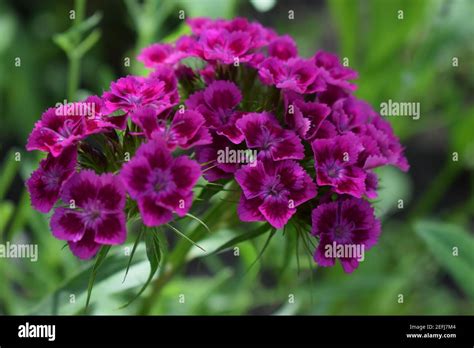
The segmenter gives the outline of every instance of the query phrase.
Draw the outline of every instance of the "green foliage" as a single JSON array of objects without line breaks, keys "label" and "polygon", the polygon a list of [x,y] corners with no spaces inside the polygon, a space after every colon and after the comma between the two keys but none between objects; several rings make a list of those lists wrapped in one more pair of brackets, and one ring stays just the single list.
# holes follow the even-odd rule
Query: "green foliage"
[{"label": "green foliage", "polygon": [[418,235],[423,239],[433,256],[442,267],[445,268],[467,295],[474,299],[474,237],[458,226],[437,221],[420,221],[415,225],[415,229]]}]

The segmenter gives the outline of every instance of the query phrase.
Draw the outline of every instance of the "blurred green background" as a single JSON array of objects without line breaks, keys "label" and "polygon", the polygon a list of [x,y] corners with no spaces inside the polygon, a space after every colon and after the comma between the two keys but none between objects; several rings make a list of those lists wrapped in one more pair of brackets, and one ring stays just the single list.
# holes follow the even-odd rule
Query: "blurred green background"
[{"label": "blurred green background", "polygon": [[[378,245],[366,253],[366,259],[353,274],[345,274],[339,264],[332,268],[316,268],[307,250],[289,230],[285,236],[278,231],[259,258],[268,236],[238,244],[240,255],[235,257],[233,249],[207,256],[197,248],[190,249],[187,266],[163,284],[156,280],[139,299],[124,309],[118,309],[135,295],[148,276],[149,268],[143,245],[137,250],[126,281],[122,282],[134,238],[125,246],[116,248],[98,272],[92,296],[90,313],[101,314],[379,314],[474,314],[474,20],[474,2],[469,0],[275,1],[236,1],[232,0],[90,1],[86,3],[82,27],[71,30],[70,11],[78,5],[71,1],[0,1],[0,242],[38,243],[40,259],[35,263],[28,260],[0,259],[0,314],[75,314],[83,311],[92,262],[79,262],[50,233],[47,216],[31,209],[23,182],[38,165],[39,154],[26,152],[24,147],[28,134],[44,109],[73,95],[77,98],[90,94],[101,94],[112,80],[130,73],[144,73],[142,66],[134,58],[139,49],[153,42],[172,39],[187,31],[178,17],[179,10],[184,10],[187,17],[204,16],[229,18],[243,16],[294,36],[302,55],[310,56],[318,49],[329,50],[349,59],[350,66],[359,71],[357,96],[367,100],[378,110],[380,103],[388,100],[421,102],[420,120],[403,117],[389,119],[404,145],[411,168],[407,175],[389,167],[379,171],[382,189],[375,204],[377,213],[383,221],[383,232]],[[207,221],[212,231],[200,243],[209,253],[234,237],[248,232],[254,226],[237,224],[234,202],[222,203],[219,224]],[[198,226],[194,220],[183,219],[179,226],[184,233]],[[178,240],[167,233],[171,252]],[[289,10],[294,10],[295,20],[288,20]],[[131,63],[130,67],[123,65],[128,56]]]}]

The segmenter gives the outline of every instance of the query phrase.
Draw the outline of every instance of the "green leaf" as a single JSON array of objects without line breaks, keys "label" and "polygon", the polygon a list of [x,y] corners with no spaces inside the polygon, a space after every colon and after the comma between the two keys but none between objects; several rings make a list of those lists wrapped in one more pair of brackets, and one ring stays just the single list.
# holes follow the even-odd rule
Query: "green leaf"
[{"label": "green leaf", "polygon": [[86,53],[97,43],[101,36],[101,31],[98,29],[96,29],[90,33],[74,50],[73,53],[74,57],[79,59],[80,58]]},{"label": "green leaf", "polygon": [[[94,305],[89,307],[89,313],[97,311],[101,313],[108,312],[115,309],[124,302],[124,294],[143,284],[139,279],[144,279],[148,274],[148,262],[146,259],[144,242],[138,246],[129,271],[133,273],[134,277],[128,277],[125,283],[122,282],[123,278],[123,272],[127,265],[129,258],[125,256],[122,248],[112,248],[101,266],[94,282]],[[66,279],[54,287],[54,291],[43,297],[40,303],[33,308],[27,308],[23,313],[33,315],[70,315],[84,312],[83,301],[87,300],[88,282],[94,267],[94,262],[85,263],[81,263],[78,268],[76,259],[74,261],[74,267],[75,271],[68,275]],[[59,259],[63,262],[67,259],[63,253],[69,253],[68,249],[59,253]],[[71,302],[70,295],[74,295],[75,301]],[[129,243],[127,247],[133,247]]]},{"label": "green leaf", "polygon": [[460,119],[453,123],[453,125],[451,128],[452,135],[450,139],[451,141],[451,148],[453,152],[457,152],[459,155],[459,164],[470,168],[474,168],[474,140],[472,134],[472,129],[474,129],[474,108],[470,108],[464,113]]},{"label": "green leaf", "polygon": [[7,155],[4,160],[0,175],[0,201],[2,201],[16,174],[18,170],[19,164],[20,162],[15,160],[14,155],[15,157],[15,151],[11,150]]},{"label": "green leaf", "polygon": [[81,57],[100,39],[101,33],[99,29],[94,30],[81,42],[78,41],[82,38],[81,37],[98,25],[98,24],[102,18],[102,14],[98,12],[77,25],[73,25],[71,28],[64,32],[53,36],[53,42],[61,48],[71,58],[75,58],[77,59]]},{"label": "green leaf", "polygon": [[149,275],[145,283],[137,294],[128,302],[124,305],[119,308],[122,309],[128,306],[136,300],[146,289],[156,273],[159,267],[162,256],[162,252],[160,246],[160,242],[157,229],[148,230],[144,229],[145,238],[146,252],[150,267]]},{"label": "green leaf", "polygon": [[205,222],[200,219],[192,214],[188,213],[185,215],[191,218],[196,221],[201,225],[210,233],[212,233],[210,229]]},{"label": "green leaf", "polygon": [[11,202],[7,201],[5,201],[0,204],[0,238],[3,236],[4,230],[11,217],[14,210],[14,206]]},{"label": "green leaf", "polygon": [[248,268],[247,271],[248,273],[254,265],[260,260],[268,246],[272,238],[276,232],[276,228],[272,228],[265,242],[263,247],[259,253],[257,257]]},{"label": "green leaf", "polygon": [[67,31],[63,34],[72,35],[84,34],[88,31],[97,26],[100,22],[102,18],[102,14],[101,12],[97,12],[83,21],[78,25],[74,25]]},{"label": "green leaf", "polygon": [[263,224],[258,228],[254,230],[241,234],[238,236],[225,243],[216,249],[212,254],[215,254],[221,251],[234,246],[238,244],[247,240],[255,238],[267,232],[270,228],[268,224]]},{"label": "green leaf", "polygon": [[[474,238],[459,226],[446,223],[431,221],[420,221],[415,224],[415,231],[424,241],[441,267],[442,267],[453,277],[456,282],[470,297],[474,299]],[[455,257],[453,248],[457,248],[458,254]]]},{"label": "green leaf", "polygon": [[98,271],[100,267],[104,261],[107,255],[110,250],[111,246],[103,246],[100,250],[96,257],[96,260],[92,270],[91,277],[90,275],[88,286],[86,303],[85,307],[86,311],[89,305],[93,287],[97,274]]},{"label": "green leaf", "polygon": [[132,262],[133,258],[134,255],[138,245],[142,237],[144,229],[140,229],[140,231],[136,239],[132,249],[128,263],[126,269],[124,277],[123,282],[125,282],[127,276]]},{"label": "green leaf", "polygon": [[204,252],[206,252],[206,250],[199,245],[190,238],[173,226],[169,224],[166,224],[166,225],[180,236],[187,240],[188,241],[193,245],[200,249]]}]

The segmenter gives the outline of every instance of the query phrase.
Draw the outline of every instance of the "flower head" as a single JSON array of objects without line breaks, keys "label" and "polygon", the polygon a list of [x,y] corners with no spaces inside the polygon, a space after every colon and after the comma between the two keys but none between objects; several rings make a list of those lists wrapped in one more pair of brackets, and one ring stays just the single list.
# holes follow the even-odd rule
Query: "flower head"
[{"label": "flower head", "polygon": [[156,78],[145,78],[133,76],[127,76],[116,81],[111,84],[110,91],[104,93],[103,97],[106,106],[110,113],[119,110],[132,114],[142,107],[148,106],[156,109],[158,114],[172,107],[170,94],[165,91],[165,83]]},{"label": "flower head", "polygon": [[266,45],[276,37],[276,34],[271,30],[262,26],[258,23],[253,22],[249,22],[246,18],[238,17],[231,20],[218,19],[216,20],[201,17],[197,18],[188,19],[187,22],[190,26],[193,33],[198,36],[205,35],[207,30],[224,30],[230,33],[237,32],[242,32],[248,35],[251,39],[252,48],[257,48]]},{"label": "flower head", "polygon": [[250,113],[245,115],[237,121],[237,126],[244,136],[247,146],[252,149],[258,149],[258,159],[272,159],[276,161],[287,159],[302,159],[304,156],[304,148],[299,137],[293,131],[282,128],[278,122],[272,114],[264,112],[265,113]]},{"label": "flower head", "polygon": [[54,236],[59,239],[68,241],[69,246],[74,255],[82,259],[89,259],[96,254],[101,245],[112,245],[121,244],[126,240],[125,217],[125,191],[122,183],[118,177],[111,174],[96,175],[92,170],[84,170],[72,175],[70,179],[64,183],[61,193],[61,199],[68,206],[56,208],[52,217],[50,225]]},{"label": "flower head", "polygon": [[218,135],[215,131],[210,131],[212,140],[210,144],[196,147],[196,160],[202,165],[203,171],[203,176],[207,181],[212,182],[224,178],[230,178],[234,172],[242,166],[238,163],[228,163],[225,161],[219,161],[219,156],[227,151],[244,151],[242,144],[237,144],[233,143],[223,136]]},{"label": "flower head", "polygon": [[262,82],[267,85],[273,85],[280,89],[289,90],[299,93],[312,93],[318,90],[322,90],[322,86],[314,83],[318,76],[318,72],[314,65],[309,61],[299,58],[290,58],[286,62],[274,57],[270,57],[261,63],[258,73]]},{"label": "flower head", "polygon": [[85,114],[81,115],[85,118],[86,128],[86,132],[89,136],[89,134],[100,133],[105,131],[109,131],[116,129],[123,130],[126,125],[126,117],[123,115],[114,116],[110,115],[108,111],[102,98],[95,96],[90,96],[82,102],[76,104],[81,104],[85,105]]},{"label": "flower head", "polygon": [[312,234],[319,237],[319,244],[315,252],[314,257],[315,261],[321,266],[334,266],[336,258],[339,259],[345,272],[350,273],[358,266],[360,260],[354,254],[350,255],[349,253],[341,257],[334,257],[335,252],[327,253],[328,249],[338,245],[356,247],[363,247],[362,251],[366,250],[373,246],[377,241],[381,228],[380,221],[375,218],[373,209],[368,202],[362,199],[350,198],[343,198],[333,202],[320,204],[317,208],[312,211]]},{"label": "flower head", "polygon": [[238,212],[239,216],[242,221],[268,221],[274,228],[282,228],[296,212],[296,207],[316,196],[316,186],[310,177],[299,164],[294,161],[288,160],[276,162],[266,161],[258,161],[255,166],[248,165],[241,168],[235,174],[235,179],[241,187],[243,191],[238,208]]},{"label": "flower head", "polygon": [[289,127],[296,131],[297,134],[303,139],[311,141],[315,138],[323,122],[330,113],[330,108],[324,104],[316,102],[305,102],[301,96],[295,96],[294,93],[285,94],[285,120]]},{"label": "flower head", "polygon": [[186,102],[186,105],[189,109],[199,111],[204,117],[206,121],[206,126],[215,130],[218,135],[223,135],[236,144],[240,143],[243,139],[243,135],[236,126],[236,122],[243,114],[235,109],[241,101],[242,97],[240,90],[234,83],[227,81],[222,81],[218,80],[213,82],[203,91],[196,92],[190,96]]},{"label": "flower head", "polygon": [[409,164],[403,152],[404,150],[396,136],[394,135],[390,125],[379,116],[372,124],[368,124],[363,127],[362,134],[362,138],[365,143],[370,144],[370,146],[366,146],[366,151],[363,153],[364,167],[370,169],[389,164],[395,166],[404,171],[409,170]]},{"label": "flower head", "polygon": [[59,156],[64,149],[73,145],[75,145],[86,136],[86,125],[85,118],[74,115],[66,115],[58,114],[58,108],[48,108],[43,114],[41,120],[36,123],[34,128],[28,139],[26,147],[28,151],[37,150],[48,152],[52,154],[55,157]]},{"label": "flower head", "polygon": [[193,146],[208,144],[212,141],[208,130],[204,125],[205,121],[203,116],[198,111],[189,110],[177,111],[169,124],[165,120],[157,118],[156,111],[149,107],[145,107],[136,112],[131,119],[142,128],[145,134],[148,139],[160,138],[166,141],[168,149],[173,150],[178,146],[184,149],[187,149]]},{"label": "flower head", "polygon": [[143,49],[136,59],[144,63],[145,67],[154,68],[158,67],[162,65],[173,65],[177,63],[188,55],[186,52],[177,49],[170,44],[165,44],[155,43]]},{"label": "flower head", "polygon": [[365,184],[366,175],[365,171],[357,165],[358,156],[362,152],[363,147],[358,137],[351,133],[347,133],[346,135],[338,136],[328,139],[316,139],[312,144],[315,160],[315,165],[317,181],[318,185],[322,186],[327,185],[331,186],[335,192],[342,194],[348,194],[357,197],[361,197],[365,192]]},{"label": "flower head", "polygon": [[183,155],[174,159],[163,140],[155,139],[141,145],[134,157],[122,168],[121,175],[130,196],[137,201],[143,222],[147,226],[157,226],[171,221],[174,212],[183,217],[190,209],[193,195],[192,190],[200,175],[200,165]]},{"label": "flower head", "polygon": [[346,98],[341,98],[332,105],[332,110],[329,119],[335,127],[338,134],[343,134],[347,132],[351,132],[358,133],[363,125],[370,123],[377,115],[369,105],[365,102],[358,100],[354,97],[351,96]]},{"label": "flower head", "polygon": [[324,79],[327,84],[339,87],[343,89],[353,90],[357,89],[355,85],[348,82],[348,80],[356,79],[358,76],[357,72],[341,65],[337,56],[333,54],[323,51],[317,52],[313,58],[315,65],[322,71],[322,75]]},{"label": "flower head", "polygon": [[275,39],[269,44],[268,51],[269,55],[285,61],[298,55],[298,52],[296,44],[292,38],[288,35],[284,35],[279,37]]},{"label": "flower head", "polygon": [[62,151],[62,152],[57,158],[49,154],[48,157],[42,160],[38,169],[34,171],[26,183],[26,185],[30,194],[32,206],[37,210],[43,213],[49,212],[59,197],[60,190],[64,182],[74,173],[77,162],[77,151],[75,146],[70,146]]},{"label": "flower head", "polygon": [[241,31],[235,31],[231,32],[225,29],[209,29],[202,32],[198,41],[199,45],[197,49],[199,56],[206,60],[219,62],[222,64],[233,64],[236,62],[242,63],[251,61],[254,55],[249,51],[253,48],[252,43],[252,38],[247,32]]}]

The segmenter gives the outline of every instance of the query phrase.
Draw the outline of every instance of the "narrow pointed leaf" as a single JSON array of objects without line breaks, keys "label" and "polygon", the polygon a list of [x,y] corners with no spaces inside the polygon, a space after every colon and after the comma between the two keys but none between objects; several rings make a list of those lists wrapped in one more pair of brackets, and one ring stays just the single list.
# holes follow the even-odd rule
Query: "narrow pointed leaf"
[{"label": "narrow pointed leaf", "polygon": [[90,302],[93,287],[97,274],[98,271],[100,267],[103,263],[107,255],[110,250],[111,246],[103,246],[97,255],[96,260],[94,265],[89,279],[85,309],[87,310],[88,307]]}]

